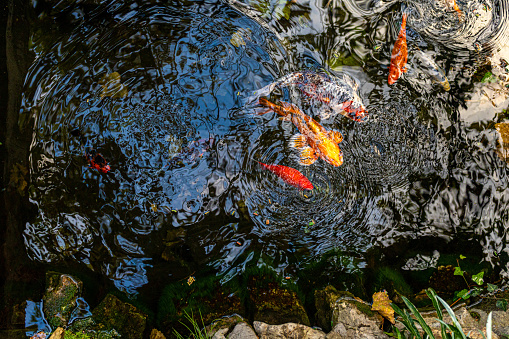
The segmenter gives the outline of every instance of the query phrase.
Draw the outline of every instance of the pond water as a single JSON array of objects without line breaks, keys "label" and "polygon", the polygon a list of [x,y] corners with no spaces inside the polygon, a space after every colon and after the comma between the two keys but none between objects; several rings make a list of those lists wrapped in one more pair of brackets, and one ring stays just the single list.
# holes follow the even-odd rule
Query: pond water
[{"label": "pond water", "polygon": [[[507,165],[496,153],[498,136],[493,123],[507,104],[504,92],[498,105],[475,96],[487,85],[472,76],[481,64],[507,42],[508,4],[502,0],[457,1],[461,15],[441,0],[397,1],[312,0],[190,1],[91,1],[33,2],[38,15],[29,47],[37,54],[26,79],[20,118],[22,126],[34,128],[30,148],[30,202],[37,207],[22,233],[30,260],[50,264],[77,263],[110,279],[118,289],[130,295],[150,294],[151,287],[199,274],[200,270],[219,275],[224,282],[242,273],[247,267],[265,264],[296,280],[298,270],[332,253],[343,260],[338,270],[351,275],[371,265],[366,253],[381,253],[376,262],[400,248],[431,258],[448,247],[448,243],[461,242],[463,254],[477,249],[479,257],[507,276],[509,199]],[[303,166],[288,142],[298,129],[290,122],[280,121],[275,113],[260,115],[246,100],[253,92],[287,74],[303,70],[326,71],[335,76],[349,75],[358,86],[357,91],[370,116],[366,121],[356,122],[339,115],[319,120],[323,105],[312,102],[292,85],[272,92],[269,100],[292,102],[328,129],[342,132],[343,165],[335,167],[319,158],[313,165]],[[407,20],[408,70],[393,86],[387,83],[392,48],[399,32],[403,10],[410,13]],[[302,192],[260,166],[258,162],[294,167],[306,176],[316,189]],[[448,92],[429,75],[418,54],[422,52],[444,69],[451,87]],[[97,153],[109,164],[109,170],[89,166]],[[412,260],[399,262],[399,271],[412,266]]]}]

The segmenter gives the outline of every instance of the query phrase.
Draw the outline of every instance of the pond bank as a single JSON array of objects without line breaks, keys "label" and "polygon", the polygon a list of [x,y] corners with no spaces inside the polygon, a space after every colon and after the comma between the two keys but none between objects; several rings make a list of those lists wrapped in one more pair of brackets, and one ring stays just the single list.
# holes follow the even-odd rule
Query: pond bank
[{"label": "pond bank", "polygon": [[[9,332],[9,338],[25,338],[28,333],[33,339],[86,338],[112,338],[153,339],[174,338],[176,331],[186,337],[190,335],[189,330],[195,328],[191,333],[196,333],[205,324],[209,324],[206,328],[209,337],[217,339],[226,338],[326,338],[330,339],[355,338],[389,338],[384,332],[392,333],[391,324],[392,316],[380,311],[374,311],[371,304],[347,292],[342,292],[331,286],[314,291],[314,314],[303,308],[303,302],[298,295],[281,286],[273,285],[267,290],[260,286],[244,306],[257,310],[249,320],[249,314],[244,311],[239,315],[221,307],[225,300],[201,300],[202,306],[188,313],[180,307],[165,318],[154,314],[135,300],[130,300],[119,294],[108,293],[97,306],[91,309],[82,295],[83,283],[73,276],[48,271],[46,278],[46,291],[40,302],[28,301],[14,307],[14,322],[21,323],[26,319],[31,319],[32,323],[24,323],[27,328],[39,328],[32,333],[16,330]],[[509,335],[509,312],[500,309],[494,301],[505,300],[509,295],[498,291],[474,306],[466,308],[466,304],[456,306],[454,311],[465,333],[470,333],[470,338],[482,338],[480,331],[485,333],[488,313],[493,311],[493,338],[502,338]],[[436,321],[437,313],[429,312],[429,308],[423,308],[422,315],[435,334],[440,334],[440,324]],[[206,303],[212,303],[219,302],[211,308],[217,312],[200,313]],[[182,305],[191,300],[181,300]],[[38,314],[33,310],[38,309],[42,311]],[[177,323],[168,319],[178,319]],[[443,321],[450,322],[445,316]],[[395,294],[392,299],[399,299]],[[396,325],[402,330],[402,325]],[[416,295],[412,299],[417,300]]]}]

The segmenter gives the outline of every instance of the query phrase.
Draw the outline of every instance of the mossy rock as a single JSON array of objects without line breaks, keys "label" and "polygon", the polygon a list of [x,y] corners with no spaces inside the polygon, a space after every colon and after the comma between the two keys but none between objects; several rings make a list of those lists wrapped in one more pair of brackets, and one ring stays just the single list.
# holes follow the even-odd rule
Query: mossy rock
[{"label": "mossy rock", "polygon": [[114,329],[120,333],[123,338],[130,338],[135,339],[142,338],[146,325],[147,315],[142,312],[134,306],[128,303],[122,301],[112,294],[108,294],[102,302],[92,311],[93,319],[98,325],[99,329],[109,331]]},{"label": "mossy rock", "polygon": [[82,288],[82,282],[72,276],[50,271],[46,273],[46,291],[43,297],[43,312],[50,325],[54,328],[66,326],[69,320],[71,314],[77,304],[76,300],[80,295]]},{"label": "mossy rock", "polygon": [[238,282],[234,279],[230,280],[228,283],[221,285],[219,277],[213,276],[209,276],[205,278],[195,277],[190,280],[177,281],[166,286],[163,291],[159,300],[157,320],[162,332],[169,338],[173,335],[174,329],[183,335],[189,331],[186,328],[182,323],[189,325],[187,320],[185,320],[186,314],[191,316],[202,327],[224,316],[234,314],[245,314],[244,307],[240,296]]},{"label": "mossy rock", "polygon": [[314,294],[315,300],[315,306],[317,311],[315,315],[315,319],[319,327],[321,327],[324,331],[328,332],[332,330],[332,314],[335,304],[337,300],[343,297],[348,297],[353,299],[354,295],[348,292],[338,291],[335,287],[328,285],[324,289],[316,290]]}]

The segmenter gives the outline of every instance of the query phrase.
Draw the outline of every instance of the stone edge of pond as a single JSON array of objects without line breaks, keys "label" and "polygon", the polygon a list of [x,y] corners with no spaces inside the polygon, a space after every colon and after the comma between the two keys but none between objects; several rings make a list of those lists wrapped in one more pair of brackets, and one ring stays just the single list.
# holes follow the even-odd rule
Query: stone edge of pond
[{"label": "stone edge of pond", "polygon": [[[387,329],[391,326],[380,314],[371,310],[371,305],[348,292],[339,291],[330,285],[315,291],[315,299],[316,309],[315,322],[323,327],[309,327],[309,320],[306,315],[308,324],[285,321],[289,315],[282,313],[283,317],[278,320],[275,314],[278,310],[273,303],[269,304],[273,309],[264,308],[263,311],[270,313],[272,323],[263,321],[255,316],[251,321],[237,314],[223,315],[205,327],[208,337],[213,339],[264,338],[324,338],[331,339],[354,338],[389,338],[382,329]],[[69,308],[74,309],[81,293],[82,283],[76,278],[69,275],[55,272],[47,272],[47,289],[42,300],[51,300],[54,307],[45,309],[45,319],[58,317],[60,326],[56,326],[48,339],[125,338],[140,339],[144,338],[157,339],[170,338],[174,336],[174,331],[168,331],[164,334],[150,322],[147,314],[129,302],[124,301],[109,292],[104,298],[86,317],[78,318],[69,324]],[[493,310],[493,338],[509,338],[509,311],[502,311],[496,307],[494,300],[488,300],[467,309],[464,304],[455,308],[455,313],[464,331],[471,339],[483,338],[482,333],[486,333],[486,324],[488,313]],[[436,320],[436,314],[423,312],[423,317],[434,333],[436,338],[440,338],[440,325]],[[46,334],[37,333],[31,338],[38,339],[47,339]],[[288,294],[287,291],[272,291],[275,295]],[[299,320],[301,310],[297,307],[296,313]],[[293,300],[294,304],[303,304],[298,300]],[[502,297],[507,298],[509,293],[504,293]],[[445,322],[452,321],[445,316]],[[290,294],[297,299],[297,294]],[[401,329],[402,325],[396,325]],[[285,308],[283,303],[280,307]],[[193,317],[194,321],[200,322]],[[191,329],[193,324],[189,323]]]}]

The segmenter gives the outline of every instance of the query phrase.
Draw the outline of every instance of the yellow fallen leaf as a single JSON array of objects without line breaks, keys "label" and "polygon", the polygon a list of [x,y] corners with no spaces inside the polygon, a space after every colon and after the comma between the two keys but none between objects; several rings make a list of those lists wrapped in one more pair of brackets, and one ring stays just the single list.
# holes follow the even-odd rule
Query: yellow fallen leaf
[{"label": "yellow fallen leaf", "polygon": [[392,301],[390,300],[386,291],[381,292],[377,292],[373,294],[373,302],[371,310],[376,311],[385,318],[389,320],[393,324],[395,324],[394,311],[390,305]]},{"label": "yellow fallen leaf", "polygon": [[194,283],[195,279],[193,276],[190,276],[187,281],[187,282],[189,286],[193,283]]},{"label": "yellow fallen leaf", "polygon": [[104,88],[101,94],[101,98],[108,97],[116,98],[117,99],[126,97],[128,93],[128,89],[121,81],[121,75],[117,72],[113,72],[104,76],[99,80],[99,84]]}]

